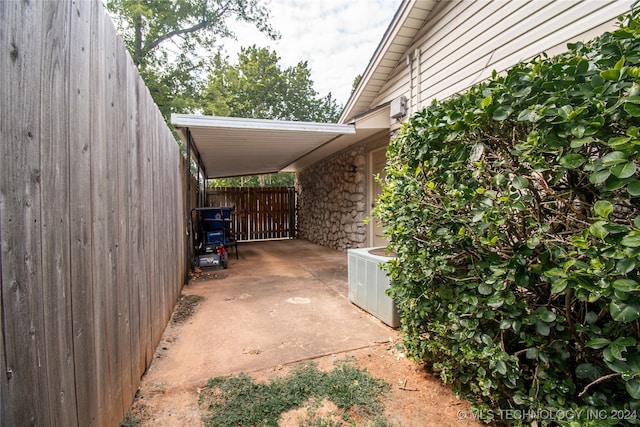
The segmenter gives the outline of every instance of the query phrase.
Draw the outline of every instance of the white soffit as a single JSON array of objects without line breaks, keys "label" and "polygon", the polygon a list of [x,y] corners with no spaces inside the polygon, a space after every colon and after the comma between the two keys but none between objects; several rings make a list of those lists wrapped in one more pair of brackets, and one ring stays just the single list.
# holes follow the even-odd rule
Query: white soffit
[{"label": "white soffit", "polygon": [[356,130],[354,125],[325,123],[286,121],[191,115],[172,114],[171,121],[183,142],[187,143],[187,129],[190,133],[192,142],[200,157],[208,178],[214,178],[262,174],[279,172],[308,154],[342,135],[355,135]]},{"label": "white soffit", "polygon": [[355,127],[356,133],[352,134],[346,134],[334,139],[311,152],[291,164],[282,171],[293,171],[302,170],[321,160],[341,151],[351,146],[365,141],[369,138],[382,132],[389,133],[390,125],[390,108],[388,103],[376,109],[356,117],[352,122]]}]

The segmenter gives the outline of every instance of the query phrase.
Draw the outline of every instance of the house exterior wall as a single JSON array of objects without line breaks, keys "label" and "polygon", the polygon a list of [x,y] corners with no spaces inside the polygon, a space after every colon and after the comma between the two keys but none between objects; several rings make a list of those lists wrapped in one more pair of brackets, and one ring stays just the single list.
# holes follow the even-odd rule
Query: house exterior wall
[{"label": "house exterior wall", "polygon": [[606,1],[554,1],[546,0],[505,2],[501,1],[459,1],[440,2],[403,56],[383,88],[371,103],[371,108],[402,95],[408,99],[409,114],[413,113],[426,106],[434,99],[444,99],[490,77],[493,71],[503,72],[519,62],[529,60],[543,52],[554,55],[566,50],[567,42],[586,41],[616,27],[617,17],[629,11],[633,1],[626,0]]},{"label": "house exterior wall", "polygon": [[[372,98],[366,110],[370,111],[401,96],[407,97],[407,117],[389,120],[389,130],[392,135],[397,133],[401,122],[436,99],[444,99],[490,77],[494,71],[503,72],[519,62],[529,60],[543,52],[553,56],[565,50],[568,42],[589,40],[616,27],[616,18],[630,11],[633,0],[604,1],[600,0],[576,1],[535,0],[531,1],[484,1],[452,0],[438,2],[394,68],[391,63],[384,66],[393,69],[376,97]],[[371,245],[371,225],[361,223],[370,213],[370,206],[376,195],[372,195],[370,153],[381,145],[363,143],[357,148],[319,162],[298,174],[300,197],[298,217],[299,236],[319,244],[339,249]],[[343,173],[351,162],[359,165],[357,174],[353,176]],[[414,29],[419,28],[419,23],[411,21],[403,24]],[[367,111],[353,111],[354,115],[363,114]],[[361,177],[360,164],[365,172]],[[413,6],[420,7],[420,0]]]},{"label": "house exterior wall", "polygon": [[363,247],[366,240],[366,226],[364,222],[366,211],[366,160],[364,146],[358,146],[339,153],[302,171],[297,174],[298,207],[297,230],[298,237],[320,245],[339,250],[344,250],[355,247]]}]

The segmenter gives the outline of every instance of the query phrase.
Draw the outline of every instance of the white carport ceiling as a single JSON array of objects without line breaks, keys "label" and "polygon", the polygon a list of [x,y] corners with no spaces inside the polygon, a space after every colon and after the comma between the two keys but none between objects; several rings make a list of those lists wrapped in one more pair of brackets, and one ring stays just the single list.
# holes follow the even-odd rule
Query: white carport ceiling
[{"label": "white carport ceiling", "polygon": [[352,135],[356,133],[354,125],[237,118],[172,114],[171,121],[183,142],[187,143],[187,132],[191,135],[192,146],[196,149],[207,174],[207,178],[213,178],[261,174],[278,172],[335,139],[343,135]]}]

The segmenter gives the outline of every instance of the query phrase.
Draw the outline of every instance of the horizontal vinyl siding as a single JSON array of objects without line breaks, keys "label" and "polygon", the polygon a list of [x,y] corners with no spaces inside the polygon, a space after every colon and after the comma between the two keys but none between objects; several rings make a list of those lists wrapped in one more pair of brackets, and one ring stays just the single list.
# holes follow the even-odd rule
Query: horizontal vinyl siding
[{"label": "horizontal vinyl siding", "polygon": [[[435,27],[422,37],[421,52],[420,106],[426,106],[433,99],[443,99],[491,76],[493,71],[503,72],[521,61],[529,60],[544,51],[552,55],[564,51],[568,42],[579,40],[585,41],[615,27],[615,18],[629,9],[632,1],[549,1],[536,0],[528,2],[513,1],[474,2],[470,8],[467,2],[452,4],[444,14],[456,17],[450,20],[442,19],[448,25]],[[444,34],[441,38],[435,37]]]},{"label": "horizontal vinyl siding", "polygon": [[[520,1],[477,1],[460,0],[440,2],[412,45],[401,57],[383,88],[370,104],[378,105],[403,95],[410,99],[409,69],[405,60],[409,54],[414,60],[413,110],[426,106],[434,99],[444,99],[473,85],[491,76],[493,71],[503,72],[519,62],[529,60],[543,52],[554,55],[566,50],[566,43],[579,40],[586,41],[616,27],[616,17],[629,11],[633,0],[603,1],[599,0],[581,1],[556,1],[542,0]],[[420,65],[414,55],[419,47]],[[418,69],[421,75],[417,79]]]}]

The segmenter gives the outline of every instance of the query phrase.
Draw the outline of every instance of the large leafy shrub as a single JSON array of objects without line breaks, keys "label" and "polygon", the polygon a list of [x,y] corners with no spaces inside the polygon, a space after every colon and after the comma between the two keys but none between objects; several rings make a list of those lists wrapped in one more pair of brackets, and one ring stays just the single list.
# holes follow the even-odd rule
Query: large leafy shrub
[{"label": "large leafy shrub", "polygon": [[539,421],[541,425],[554,423],[578,425],[635,424],[640,412],[640,217],[640,171],[637,164],[640,145],[640,21],[635,13],[620,19],[620,28],[591,42],[569,45],[570,52],[551,58],[543,56],[517,66],[445,101],[435,102],[409,120],[388,149],[387,175],[376,213],[386,226],[391,247],[399,256],[388,264],[392,281],[390,293],[399,306],[407,351],[412,357],[429,363],[457,392],[473,401],[486,417],[505,415],[497,410],[512,408],[530,412],[543,409],[549,414],[573,409],[577,418],[551,416]]}]

